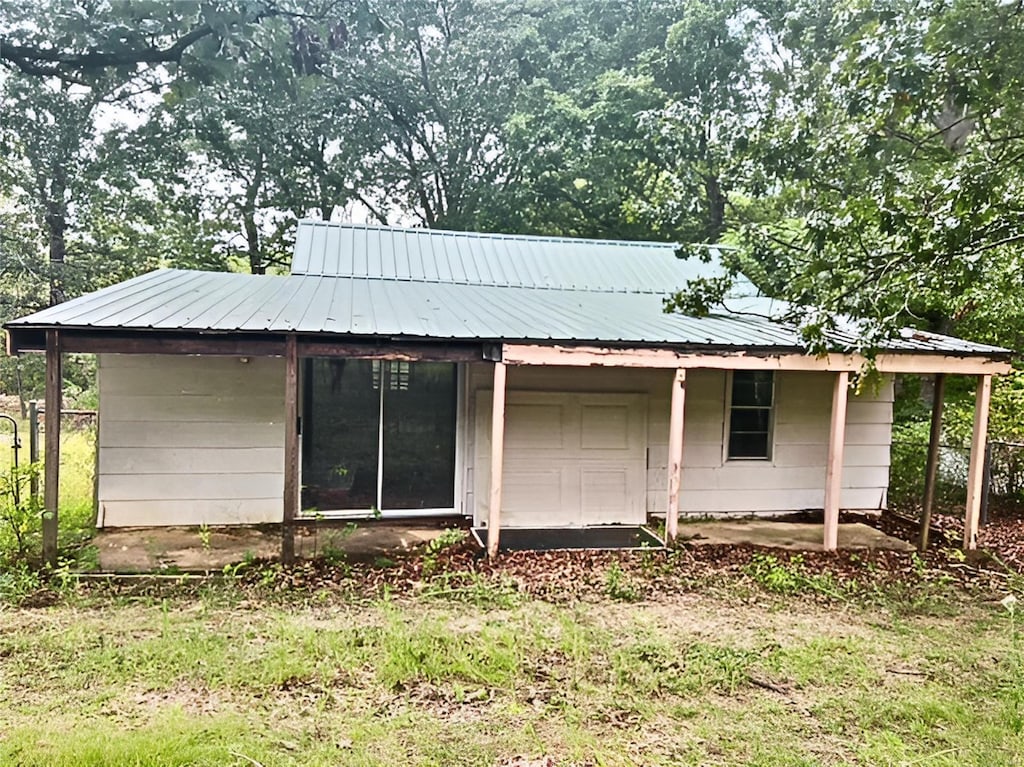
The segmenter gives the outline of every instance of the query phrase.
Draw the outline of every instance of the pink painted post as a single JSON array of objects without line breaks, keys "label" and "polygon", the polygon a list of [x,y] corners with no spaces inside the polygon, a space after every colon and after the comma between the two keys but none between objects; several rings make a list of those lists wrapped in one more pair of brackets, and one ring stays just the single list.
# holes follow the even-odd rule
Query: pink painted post
[{"label": "pink painted post", "polygon": [[825,551],[835,551],[838,546],[838,530],[843,468],[847,408],[849,384],[849,373],[845,371],[837,373],[834,383],[825,491],[824,520],[824,539],[823,543]]},{"label": "pink painted post", "polygon": [[679,501],[682,463],[686,376],[686,369],[680,368],[675,371],[672,387],[670,417],[669,451],[668,462],[668,500],[666,514],[666,537],[669,544],[674,543],[678,535]]},{"label": "pink painted post", "polygon": [[506,379],[506,365],[496,361],[494,369],[492,406],[490,488],[487,540],[488,557],[492,558],[497,555],[499,546],[502,492],[503,450],[505,419]]},{"label": "pink painted post", "polygon": [[980,511],[983,492],[985,450],[987,438],[987,429],[992,383],[992,375],[983,375],[978,378],[971,450],[969,464],[963,545],[965,550],[977,550],[977,541]]}]

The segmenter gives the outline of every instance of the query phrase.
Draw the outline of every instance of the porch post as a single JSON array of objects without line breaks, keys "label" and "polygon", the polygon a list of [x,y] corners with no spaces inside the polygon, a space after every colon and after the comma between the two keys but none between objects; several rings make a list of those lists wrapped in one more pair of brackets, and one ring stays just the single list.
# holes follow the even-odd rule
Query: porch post
[{"label": "porch post", "polygon": [[945,373],[936,373],[934,377],[933,398],[930,433],[926,465],[925,482],[918,543],[919,551],[924,552],[929,545],[930,526],[935,493],[944,403]]},{"label": "porch post", "polygon": [[503,460],[503,451],[505,420],[506,376],[506,364],[497,361],[494,366],[493,392],[491,422],[491,445],[490,490],[487,539],[488,556],[492,558],[497,555],[499,547],[501,516]]},{"label": "porch post", "polygon": [[42,520],[42,549],[43,563],[52,568],[57,566],[58,544],[58,517],[61,415],[62,407],[62,364],[61,341],[58,330],[47,330],[46,335],[45,423],[44,484],[44,510]]},{"label": "porch post", "polygon": [[668,494],[666,516],[666,542],[671,545],[675,542],[678,534],[679,504],[683,447],[684,414],[686,379],[686,369],[680,368],[675,371],[672,387],[671,398],[668,469]]},{"label": "porch post", "polygon": [[295,529],[294,522],[298,513],[299,498],[298,425],[298,365],[296,336],[288,335],[285,341],[285,388],[284,397],[285,445],[283,507],[281,550],[281,562],[287,564],[293,563],[295,556]]},{"label": "porch post", "polygon": [[841,495],[849,380],[849,372],[841,371],[836,375],[833,392],[830,431],[825,490],[824,521],[824,538],[823,545],[825,551],[835,551],[838,546],[838,527]]},{"label": "porch post", "polygon": [[968,473],[967,496],[965,511],[963,545],[965,550],[976,550],[977,540],[980,508],[983,493],[985,452],[989,408],[991,396],[992,376],[989,374],[978,376],[972,440]]}]

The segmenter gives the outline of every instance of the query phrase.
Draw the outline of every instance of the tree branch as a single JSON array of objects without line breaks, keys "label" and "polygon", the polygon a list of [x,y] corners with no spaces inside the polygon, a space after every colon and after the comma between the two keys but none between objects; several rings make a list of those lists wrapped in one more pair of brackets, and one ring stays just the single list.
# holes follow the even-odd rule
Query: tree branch
[{"label": "tree branch", "polygon": [[71,52],[58,49],[16,44],[5,38],[0,38],[0,61],[15,66],[24,73],[39,76],[52,76],[80,83],[80,77],[76,78],[74,74],[133,64],[150,64],[179,63],[185,51],[200,40],[215,34],[215,29],[205,24],[190,31],[165,48],[153,46],[116,52],[104,51],[96,49]]}]

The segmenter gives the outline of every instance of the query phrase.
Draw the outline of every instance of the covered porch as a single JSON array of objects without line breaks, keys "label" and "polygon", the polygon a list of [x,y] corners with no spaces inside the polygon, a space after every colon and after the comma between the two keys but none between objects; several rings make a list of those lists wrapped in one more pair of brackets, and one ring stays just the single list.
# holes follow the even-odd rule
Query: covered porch
[{"label": "covered porch", "polygon": [[[683,454],[686,443],[686,411],[687,377],[699,371],[762,371],[827,374],[832,378],[826,460],[821,480],[824,486],[824,523],[820,527],[820,547],[826,551],[835,551],[840,545],[839,528],[851,377],[868,369],[868,360],[858,355],[836,353],[818,357],[793,352],[735,351],[680,351],[671,349],[519,344],[503,344],[500,362],[494,362],[490,420],[489,483],[485,526],[488,555],[495,556],[501,547],[502,514],[507,381],[509,369],[554,367],[642,369],[670,371],[669,400],[667,481],[664,488],[666,541],[671,545],[679,539],[680,499],[685,492]],[[976,549],[988,412],[993,375],[1008,372],[1009,364],[997,359],[921,353],[884,353],[873,360],[874,372],[880,375],[907,373],[936,376],[941,383],[945,374],[971,375],[977,378],[977,394],[969,473],[969,489],[965,515],[964,549]],[[933,425],[927,487],[933,489],[940,429]],[[930,489],[926,493],[921,539],[926,544]],[[941,424],[941,395],[936,405],[935,424]]]},{"label": "covered porch", "polygon": [[[265,337],[191,335],[162,333],[111,334],[97,331],[46,329],[32,335],[16,334],[17,350],[45,349],[47,364],[46,409],[56,413],[61,407],[62,357],[69,352],[279,358],[284,362],[281,388],[283,447],[280,555],[284,562],[296,557],[295,530],[312,521],[301,514],[300,361],[311,357],[413,362],[438,361],[489,368],[492,390],[489,406],[490,445],[486,506],[487,552],[493,558],[499,551],[504,518],[501,512],[505,463],[507,382],[510,369],[570,368],[586,376],[587,370],[617,368],[623,371],[664,371],[669,402],[667,479],[664,486],[665,534],[670,545],[679,539],[680,497],[684,492],[682,455],[686,440],[686,409],[687,379],[700,371],[768,371],[827,374],[833,382],[824,477],[824,522],[820,529],[821,548],[833,552],[840,544],[839,525],[845,441],[851,375],[863,370],[867,361],[854,355],[832,354],[822,358],[796,353],[694,352],[665,349],[523,344],[495,344],[358,341],[289,334]],[[977,395],[963,544],[965,549],[976,549],[988,408],[993,375],[1008,371],[1008,363],[987,358],[895,353],[879,355],[874,364],[878,374],[907,373],[939,375],[954,373],[977,377]],[[55,565],[58,517],[57,494],[59,479],[59,420],[47,431],[44,494],[44,557]],[[939,426],[933,427],[931,456],[937,455]],[[931,488],[934,482],[935,458],[931,458],[928,473]],[[936,409],[935,424],[941,424],[941,409]]]}]

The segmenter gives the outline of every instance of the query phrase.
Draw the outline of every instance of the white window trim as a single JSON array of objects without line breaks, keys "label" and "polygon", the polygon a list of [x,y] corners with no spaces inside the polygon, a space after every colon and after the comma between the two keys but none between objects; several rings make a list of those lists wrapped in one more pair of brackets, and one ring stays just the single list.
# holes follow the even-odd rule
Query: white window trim
[{"label": "white window trim", "polygon": [[768,455],[763,457],[729,457],[729,444],[731,429],[731,419],[733,407],[731,403],[732,398],[734,371],[726,371],[723,406],[724,410],[722,444],[722,464],[760,462],[774,465],[775,449],[775,424],[778,407],[778,402],[780,378],[779,371],[772,371],[772,402],[769,414],[768,439]]}]

